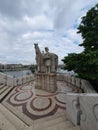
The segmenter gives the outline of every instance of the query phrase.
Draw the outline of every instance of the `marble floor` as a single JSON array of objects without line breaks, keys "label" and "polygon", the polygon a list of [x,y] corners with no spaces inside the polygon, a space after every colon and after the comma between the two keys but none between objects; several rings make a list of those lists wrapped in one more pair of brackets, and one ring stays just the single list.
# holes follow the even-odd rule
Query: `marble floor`
[{"label": "marble floor", "polygon": [[64,113],[66,110],[66,103],[65,94],[69,92],[76,92],[76,93],[80,91],[81,90],[77,90],[72,86],[69,87],[65,82],[62,82],[58,81],[57,84],[57,91],[55,93],[51,93],[43,90],[37,89],[35,89],[34,84],[34,82],[31,82],[27,84],[23,84],[22,86],[18,86],[14,88],[12,92],[8,95],[2,103],[3,105],[19,118],[26,124],[29,126],[30,125],[36,120],[42,119],[50,116],[55,115],[60,112]]}]

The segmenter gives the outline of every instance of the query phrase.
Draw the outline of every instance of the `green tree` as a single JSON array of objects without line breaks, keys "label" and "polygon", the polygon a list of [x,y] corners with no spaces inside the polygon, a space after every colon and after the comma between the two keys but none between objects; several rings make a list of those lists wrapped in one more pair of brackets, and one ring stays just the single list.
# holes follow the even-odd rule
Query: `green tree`
[{"label": "green tree", "polygon": [[81,33],[83,38],[83,43],[79,45],[82,46],[83,46],[86,52],[89,51],[98,50],[98,3],[96,6],[92,8],[87,12],[86,16],[82,17],[82,20],[78,28],[79,32],[78,30],[78,33]]},{"label": "green tree", "polygon": [[30,69],[32,73],[35,73],[37,69],[37,65],[34,65],[34,64],[30,66]]},{"label": "green tree", "polygon": [[98,3],[96,6],[92,8],[87,12],[86,16],[82,17],[82,20],[78,28],[78,32],[76,33],[81,33],[83,38],[83,43],[82,43],[79,45],[84,47],[84,51],[82,53],[78,54],[72,53],[65,57],[64,58],[62,61],[63,61],[65,65],[64,69],[70,70],[74,70],[78,75],[81,79],[82,78],[89,80],[93,85],[96,90],[98,90]]}]

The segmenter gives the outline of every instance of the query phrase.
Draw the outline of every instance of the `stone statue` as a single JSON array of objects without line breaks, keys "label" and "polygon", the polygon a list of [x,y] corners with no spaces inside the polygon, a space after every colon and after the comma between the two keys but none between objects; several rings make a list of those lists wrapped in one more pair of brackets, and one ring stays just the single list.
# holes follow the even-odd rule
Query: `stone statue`
[{"label": "stone statue", "polygon": [[41,53],[40,49],[37,43],[34,44],[35,48],[36,56],[36,61],[38,68],[38,72],[45,73],[55,73],[57,71],[58,61],[58,56],[55,54],[54,53],[50,53],[48,47],[45,47],[45,54],[44,51]]},{"label": "stone statue", "polygon": [[58,56],[56,54],[52,53],[50,53],[48,47],[45,47],[45,52],[43,51],[41,52],[39,47],[37,43],[35,43],[34,46],[35,46],[36,58],[37,68],[38,72],[36,74],[35,87],[41,89],[51,92],[55,92],[57,88],[56,78],[56,74],[58,63]]}]

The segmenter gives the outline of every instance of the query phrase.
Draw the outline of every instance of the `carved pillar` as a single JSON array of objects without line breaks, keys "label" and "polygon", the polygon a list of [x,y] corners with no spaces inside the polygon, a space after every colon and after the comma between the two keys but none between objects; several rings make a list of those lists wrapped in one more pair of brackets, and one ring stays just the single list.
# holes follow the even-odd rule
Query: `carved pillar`
[{"label": "carved pillar", "polygon": [[57,88],[56,79],[56,74],[52,73],[37,73],[36,76],[36,82],[35,87],[41,89],[51,92],[55,92]]}]

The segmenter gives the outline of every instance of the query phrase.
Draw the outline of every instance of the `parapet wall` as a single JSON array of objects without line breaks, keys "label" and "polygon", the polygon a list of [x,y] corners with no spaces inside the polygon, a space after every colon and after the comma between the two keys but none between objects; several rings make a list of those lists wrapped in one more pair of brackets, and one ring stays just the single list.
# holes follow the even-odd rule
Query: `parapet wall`
[{"label": "parapet wall", "polygon": [[7,84],[6,79],[7,79],[7,75],[2,73],[0,73],[0,84],[2,84],[6,85]]},{"label": "parapet wall", "polygon": [[75,77],[76,76],[72,76],[68,74],[58,74],[57,77],[58,82],[59,81],[63,81],[68,83],[69,84],[74,85],[72,86],[77,87],[83,90],[84,93],[96,93],[96,92],[93,88],[91,84],[90,85],[89,81]]},{"label": "parapet wall", "polygon": [[77,88],[78,88],[82,89],[84,93],[77,93],[79,94],[73,93],[68,93],[65,95],[66,99],[66,110],[68,119],[76,126],[79,125],[82,130],[98,130],[98,96],[97,92],[93,89],[92,85],[86,80],[75,77],[68,74],[58,74],[57,76],[57,80],[60,81],[67,82],[69,86],[70,84]]},{"label": "parapet wall", "polygon": [[69,119],[75,126],[80,125],[81,129],[84,130],[98,130],[98,94],[94,94],[88,93],[90,94],[86,93],[88,94],[77,94],[69,93],[65,95],[66,97],[66,106],[67,116]]},{"label": "parapet wall", "polygon": [[0,84],[2,84],[13,87],[19,85],[29,82],[34,80],[34,75],[32,74],[22,77],[15,78],[11,76],[7,75],[3,73],[0,73]]}]

